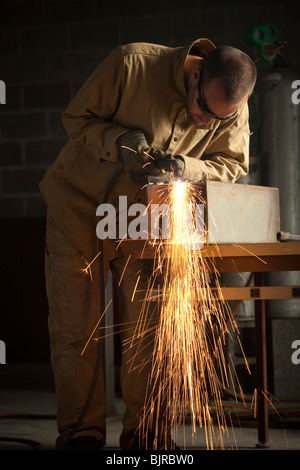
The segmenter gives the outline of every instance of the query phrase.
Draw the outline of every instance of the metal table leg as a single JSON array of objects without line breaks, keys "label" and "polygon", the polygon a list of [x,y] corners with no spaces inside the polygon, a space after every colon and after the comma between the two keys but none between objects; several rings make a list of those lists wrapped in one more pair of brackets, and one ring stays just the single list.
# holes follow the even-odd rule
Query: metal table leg
[{"label": "metal table leg", "polygon": [[[255,314],[256,336],[256,357],[257,379],[257,389],[258,435],[258,440],[257,447],[268,447],[268,402],[265,394],[267,391],[267,357],[266,334],[266,323],[265,300],[261,299],[255,299]],[[254,285],[259,286],[264,286],[264,272],[254,273]]]},{"label": "metal table leg", "polygon": [[[107,308],[105,316],[105,323],[106,331],[108,332],[104,339],[104,371],[106,388],[107,406],[107,416],[111,417],[118,414],[116,409],[115,402],[115,380],[114,357],[114,336],[112,333],[114,322],[114,313],[112,305]],[[113,297],[113,280],[111,272],[109,270],[105,292],[106,306]]]}]

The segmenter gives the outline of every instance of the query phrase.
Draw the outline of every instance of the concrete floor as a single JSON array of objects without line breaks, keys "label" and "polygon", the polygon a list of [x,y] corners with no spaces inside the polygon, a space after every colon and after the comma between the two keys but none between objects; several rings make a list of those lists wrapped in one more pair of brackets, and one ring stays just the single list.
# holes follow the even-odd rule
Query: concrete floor
[{"label": "concrete floor", "polygon": [[[56,402],[51,370],[48,364],[32,365],[1,365],[0,370],[0,450],[54,450],[57,435],[55,418]],[[269,432],[269,447],[263,451],[276,450],[300,450],[300,424],[298,428],[294,428],[270,427]],[[258,433],[256,428],[242,427],[229,428],[229,434],[225,440],[225,449],[242,450],[262,451],[256,447]],[[116,414],[107,418],[107,451],[119,449],[119,436],[122,426],[123,403],[118,397],[115,402],[116,408]],[[176,442],[181,449],[206,450],[205,432],[199,428],[193,443],[189,426],[186,426],[185,433],[179,428]]]}]

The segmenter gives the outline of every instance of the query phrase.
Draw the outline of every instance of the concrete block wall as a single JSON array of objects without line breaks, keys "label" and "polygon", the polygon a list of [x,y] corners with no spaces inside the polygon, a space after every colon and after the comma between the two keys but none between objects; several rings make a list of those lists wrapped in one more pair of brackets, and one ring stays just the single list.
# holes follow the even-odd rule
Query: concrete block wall
[{"label": "concrete block wall", "polygon": [[[242,2],[235,0],[205,2],[192,0],[183,2],[148,0],[142,1],[112,2],[99,0],[0,0],[0,79],[6,83],[6,104],[0,104],[0,218],[45,217],[46,208],[39,194],[38,185],[46,169],[56,157],[66,138],[60,119],[61,114],[80,86],[106,54],[117,45],[135,41],[146,41],[171,45],[183,45],[199,37],[208,37],[217,44],[231,44],[252,54],[244,40],[244,29],[260,24],[271,23],[278,27],[280,39],[288,41],[288,54],[293,67],[300,71],[298,22],[296,13],[298,6],[298,1],[281,2],[274,0],[271,5],[267,0]],[[252,129],[256,126],[254,105],[250,104]],[[260,64],[261,71],[267,68],[265,64]],[[251,143],[255,151],[255,135]]]}]

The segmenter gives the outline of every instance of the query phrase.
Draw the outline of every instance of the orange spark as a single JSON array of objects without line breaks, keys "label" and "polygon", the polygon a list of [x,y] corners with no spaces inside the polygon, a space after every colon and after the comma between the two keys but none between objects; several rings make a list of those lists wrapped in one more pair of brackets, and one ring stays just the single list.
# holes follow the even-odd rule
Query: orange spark
[{"label": "orange spark", "polygon": [[[199,249],[199,233],[193,230],[195,225],[188,223],[186,208],[190,204],[193,208],[199,199],[192,184],[178,181],[170,185],[171,190],[167,200],[172,209],[170,239],[156,245],[154,272],[162,273],[162,285],[158,296],[153,284],[149,290],[146,302],[156,297],[159,303],[159,315],[157,320],[152,369],[144,414],[140,427],[144,436],[148,431],[154,432],[156,443],[160,428],[177,430],[180,425],[184,425],[188,412],[191,420],[192,436],[196,433],[197,425],[204,427],[208,449],[213,448],[216,439],[223,445],[223,434],[226,430],[226,421],[221,400],[222,388],[218,373],[228,382],[228,373],[224,350],[226,335],[228,333],[227,320],[228,315],[234,332],[236,328],[229,308],[222,297],[221,289],[217,287],[218,296],[214,295],[210,285],[212,272]],[[140,319],[135,333],[142,337],[142,327],[146,327]],[[214,402],[216,417],[212,412],[210,402],[211,398]],[[218,425],[218,438],[215,434],[214,423]]]}]

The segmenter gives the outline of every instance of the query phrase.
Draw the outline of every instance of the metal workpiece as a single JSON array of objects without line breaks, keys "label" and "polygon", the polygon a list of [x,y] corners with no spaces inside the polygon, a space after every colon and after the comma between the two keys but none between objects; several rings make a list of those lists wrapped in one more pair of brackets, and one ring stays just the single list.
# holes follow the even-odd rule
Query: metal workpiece
[{"label": "metal workpiece", "polygon": [[237,184],[208,181],[206,185],[207,217],[208,239],[208,243],[273,243],[277,241],[277,234],[280,230],[279,193],[278,189],[274,188],[250,185],[241,185]]},{"label": "metal workpiece", "polygon": [[[204,208],[204,218],[206,237],[205,244],[211,244],[256,243],[273,243],[278,242],[277,235],[280,231],[279,190],[275,188],[251,185],[219,182],[215,181],[204,181],[198,182],[187,183],[193,186],[193,194],[198,193],[200,199],[195,198],[195,202],[199,203],[203,202]],[[148,186],[147,191],[148,203],[153,204],[162,204],[166,201],[171,188],[171,184],[154,184]]]}]

